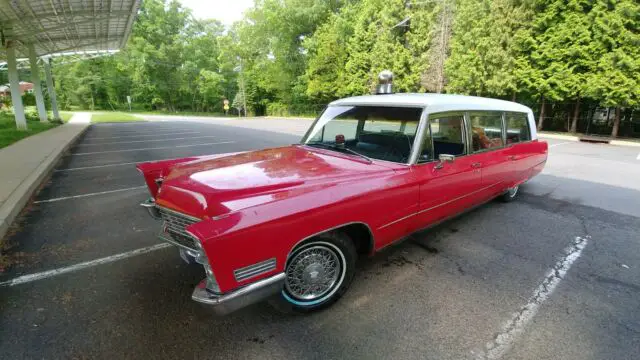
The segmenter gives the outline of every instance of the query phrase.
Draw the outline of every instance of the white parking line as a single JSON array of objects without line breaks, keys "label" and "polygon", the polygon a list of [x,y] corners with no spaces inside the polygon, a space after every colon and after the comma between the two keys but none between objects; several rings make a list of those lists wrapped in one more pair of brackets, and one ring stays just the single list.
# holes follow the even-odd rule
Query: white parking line
[{"label": "white parking line", "polygon": [[[53,171],[55,172],[61,172],[72,171],[85,170],[92,169],[109,167],[113,167],[129,165],[137,164],[139,163],[146,162],[148,161],[140,161],[136,162],[129,162],[125,163],[109,164],[92,166],[82,167],[73,168],[61,169],[57,169]],[[168,159],[164,159],[160,160],[149,160],[151,161],[155,161],[170,160]]]},{"label": "white parking line", "polygon": [[155,132],[150,134],[128,135],[119,136],[101,137],[87,137],[82,140],[92,140],[101,139],[99,140],[108,139],[116,139],[134,137],[144,137],[163,136],[176,135],[197,134],[201,132],[195,131],[189,131],[187,132],[177,132],[163,133],[159,133]]},{"label": "white parking line", "polygon": [[525,328],[536,315],[540,307],[550,296],[576,260],[580,257],[581,253],[588,243],[590,236],[576,237],[570,246],[566,248],[562,257],[547,273],[544,279],[536,289],[526,305],[522,306],[505,325],[500,333],[491,341],[486,344],[485,351],[478,355],[476,359],[485,360],[496,360],[502,358],[511,347],[519,335],[523,333]]},{"label": "white parking line", "polygon": [[206,138],[214,138],[219,136],[209,135],[211,136],[182,137],[182,138],[159,139],[143,140],[137,140],[117,142],[95,143],[83,144],[79,144],[76,146],[98,146],[102,145],[123,144],[133,143],[146,142],[154,142],[167,141],[182,140],[186,140]]},{"label": "white parking line", "polygon": [[562,145],[575,143],[573,142],[563,142],[561,143],[560,143],[549,145],[549,148],[551,148]]},{"label": "white parking line", "polygon": [[84,194],[65,197],[61,197],[49,199],[44,200],[34,201],[34,204],[45,203],[55,202],[65,200],[81,198],[108,194],[126,191],[138,190],[147,188],[147,186],[139,186],[135,187],[113,190],[100,192]]},{"label": "white parking line", "polygon": [[31,282],[64,274],[80,270],[99,265],[106,264],[120,260],[151,252],[157,250],[166,248],[173,245],[166,243],[159,244],[134,250],[127,252],[110,256],[89,261],[62,268],[21,276],[4,282],[0,282],[0,287],[6,286],[8,287]]},{"label": "white parking line", "polygon": [[233,141],[226,141],[222,142],[217,142],[207,143],[195,144],[179,145],[160,147],[145,148],[131,149],[116,150],[102,151],[92,152],[72,153],[71,155],[77,156],[105,153],[110,153],[129,152],[133,151],[154,150],[161,149],[178,148],[193,147],[211,145],[227,144],[236,143]]}]

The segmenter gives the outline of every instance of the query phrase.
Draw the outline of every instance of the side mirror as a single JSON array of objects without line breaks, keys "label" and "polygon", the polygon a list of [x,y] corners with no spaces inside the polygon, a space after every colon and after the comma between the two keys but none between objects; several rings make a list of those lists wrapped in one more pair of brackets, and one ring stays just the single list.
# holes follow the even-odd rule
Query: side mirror
[{"label": "side mirror", "polygon": [[444,163],[446,162],[453,163],[455,159],[455,157],[454,155],[446,154],[440,154],[438,160],[439,160],[435,167],[435,169],[440,169],[444,167]]}]

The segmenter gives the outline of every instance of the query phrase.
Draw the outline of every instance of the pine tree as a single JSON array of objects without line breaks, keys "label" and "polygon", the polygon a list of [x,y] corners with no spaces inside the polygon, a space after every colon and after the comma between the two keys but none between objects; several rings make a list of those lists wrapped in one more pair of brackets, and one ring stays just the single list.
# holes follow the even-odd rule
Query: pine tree
[{"label": "pine tree", "polygon": [[391,70],[395,75],[394,87],[398,91],[409,91],[417,89],[416,78],[411,76],[411,53],[405,45],[405,29],[399,25],[407,18],[408,12],[404,0],[363,0],[358,7],[358,14],[355,20],[354,35],[350,38],[347,46],[348,60],[345,66],[344,88],[340,92],[346,95],[360,95],[370,93],[375,87],[378,73],[385,69]]},{"label": "pine tree", "polygon": [[576,131],[580,108],[581,98],[588,92],[587,85],[589,78],[593,73],[596,59],[601,55],[601,51],[593,41],[590,22],[591,0],[537,0],[535,8],[535,13],[530,30],[519,38],[520,54],[518,60],[519,78],[534,96],[542,98],[542,107],[538,124],[538,129],[542,129],[543,125],[544,106],[546,100],[558,101],[571,100],[575,101],[575,105],[570,128],[571,133]]},{"label": "pine tree", "polygon": [[449,81],[448,90],[459,93],[479,95],[501,96],[512,95],[519,91],[519,84],[517,80],[517,58],[519,49],[515,41],[517,34],[528,26],[529,9],[513,0],[463,0],[459,2],[455,18],[451,48],[452,53],[446,64],[446,70]]},{"label": "pine tree", "polygon": [[616,107],[611,137],[617,137],[619,128],[621,107],[631,107],[640,104],[640,35],[638,31],[640,27],[640,4],[633,0],[622,0],[611,2],[599,2],[595,4],[592,12],[593,18],[592,24],[593,38],[597,45],[604,49],[605,53],[597,60],[596,68],[587,85],[588,92],[593,98],[598,99],[601,105],[608,107]]}]

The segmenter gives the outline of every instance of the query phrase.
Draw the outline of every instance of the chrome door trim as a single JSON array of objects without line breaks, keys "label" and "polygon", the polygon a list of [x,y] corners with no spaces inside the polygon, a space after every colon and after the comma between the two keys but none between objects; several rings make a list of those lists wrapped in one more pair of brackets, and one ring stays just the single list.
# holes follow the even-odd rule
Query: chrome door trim
[{"label": "chrome door trim", "polygon": [[440,207],[451,203],[461,199],[475,194],[479,192],[483,191],[500,184],[505,181],[500,181],[493,184],[474,191],[469,193],[447,201],[429,208],[421,210],[409,215],[403,217],[386,224],[378,228],[377,230],[381,230],[387,227],[409,218]]}]

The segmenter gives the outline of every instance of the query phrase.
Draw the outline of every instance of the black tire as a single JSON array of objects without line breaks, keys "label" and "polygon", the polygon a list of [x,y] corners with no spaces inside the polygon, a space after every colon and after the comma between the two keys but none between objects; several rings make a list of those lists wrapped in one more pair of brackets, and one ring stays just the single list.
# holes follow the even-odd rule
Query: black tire
[{"label": "black tire", "polygon": [[504,194],[500,196],[500,200],[504,202],[510,202],[516,199],[519,192],[519,186],[517,185],[513,187],[508,189]]},{"label": "black tire", "polygon": [[[280,312],[291,314],[307,313],[327,308],[336,302],[348,289],[355,275],[355,266],[357,258],[357,251],[351,239],[344,233],[337,231],[332,231],[317,236],[297,246],[291,253],[287,261],[285,269],[285,285],[281,293],[271,299],[269,303]],[[336,282],[317,298],[309,300],[304,300],[296,296],[290,289],[290,272],[294,271],[292,262],[297,261],[296,255],[309,252],[312,250],[333,252],[340,265],[340,269],[335,271],[338,273]]]}]

